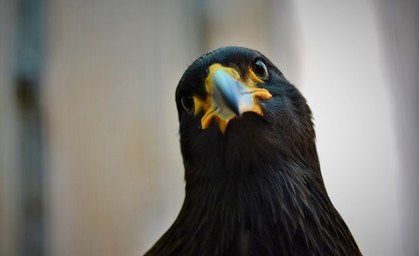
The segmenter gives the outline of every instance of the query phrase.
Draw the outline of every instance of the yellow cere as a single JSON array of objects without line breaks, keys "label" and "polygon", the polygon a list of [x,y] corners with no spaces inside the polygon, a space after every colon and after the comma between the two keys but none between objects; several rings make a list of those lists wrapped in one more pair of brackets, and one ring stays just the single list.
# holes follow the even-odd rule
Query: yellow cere
[{"label": "yellow cere", "polygon": [[233,68],[229,67],[225,67],[219,63],[215,63],[209,67],[209,73],[205,81],[206,90],[208,94],[207,98],[204,100],[195,96],[193,98],[195,104],[195,108],[194,115],[197,116],[202,109],[206,112],[205,113],[201,120],[201,125],[203,130],[209,127],[212,120],[215,119],[218,121],[220,130],[224,133],[228,124],[230,120],[237,116],[233,115],[229,116],[221,116],[217,109],[214,106],[212,99],[212,77],[215,71],[222,70],[230,75],[235,79],[242,84],[245,90],[241,95],[245,95],[252,94],[252,102],[250,107],[246,107],[243,112],[253,112],[263,116],[263,113],[260,106],[255,99],[258,98],[262,100],[268,100],[273,96],[265,89],[257,87],[257,83],[265,83],[255,75],[251,69],[248,70],[248,75],[246,81],[243,81],[238,72]]}]

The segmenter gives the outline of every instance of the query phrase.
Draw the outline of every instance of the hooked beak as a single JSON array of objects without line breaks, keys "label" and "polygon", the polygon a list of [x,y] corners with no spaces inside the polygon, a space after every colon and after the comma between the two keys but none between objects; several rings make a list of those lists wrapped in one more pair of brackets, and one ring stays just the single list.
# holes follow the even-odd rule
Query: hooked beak
[{"label": "hooked beak", "polygon": [[[217,63],[210,66],[209,70],[209,74],[206,80],[206,88],[208,95],[208,97],[204,103],[200,102],[199,107],[195,113],[196,113],[204,107],[205,113],[201,120],[202,129],[207,129],[213,119],[216,119],[219,123],[220,130],[224,133],[229,122],[234,118],[241,115],[246,112],[253,112],[263,116],[262,110],[258,101],[258,99],[266,100],[271,98],[273,96],[265,89],[256,87],[259,81],[253,81],[250,77],[244,82],[235,69],[229,67],[225,67]],[[200,100],[194,99],[195,102]]]}]

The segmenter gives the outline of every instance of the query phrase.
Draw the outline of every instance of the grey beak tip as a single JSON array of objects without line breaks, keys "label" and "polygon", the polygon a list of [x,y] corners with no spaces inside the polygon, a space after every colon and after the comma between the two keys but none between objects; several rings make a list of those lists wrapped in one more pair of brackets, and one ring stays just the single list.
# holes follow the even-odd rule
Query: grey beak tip
[{"label": "grey beak tip", "polygon": [[218,104],[223,104],[231,110],[235,115],[239,116],[243,113],[240,112],[239,105],[240,90],[238,82],[234,79],[228,74],[222,71],[217,71],[213,77],[213,92],[215,97],[222,99]]}]

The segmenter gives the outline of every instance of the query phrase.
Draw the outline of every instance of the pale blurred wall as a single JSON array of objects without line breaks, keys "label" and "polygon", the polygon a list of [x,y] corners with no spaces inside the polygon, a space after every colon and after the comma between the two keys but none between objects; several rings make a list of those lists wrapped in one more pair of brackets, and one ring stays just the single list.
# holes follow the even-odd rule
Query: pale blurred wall
[{"label": "pale blurred wall", "polygon": [[391,88],[383,64],[383,47],[379,37],[373,2],[360,0],[347,2],[325,1],[317,2],[297,1],[304,44],[302,59],[302,81],[303,90],[310,104],[314,116],[318,141],[317,145],[326,187],[333,202],[351,229],[364,255],[401,255],[400,209],[398,203],[398,171],[400,171],[396,141],[395,119],[393,113],[394,102],[391,96]]},{"label": "pale blurred wall", "polygon": [[318,149],[325,182],[332,200],[347,222],[365,255],[419,255],[419,185],[419,72],[419,19],[417,15],[419,8],[419,1],[354,1],[348,2],[322,1],[318,2],[296,1],[297,19],[300,21],[304,44],[302,56],[302,88],[313,110],[318,138]]},{"label": "pale blurred wall", "polygon": [[13,44],[15,17],[14,13],[15,9],[15,5],[7,1],[0,1],[0,255],[17,255],[18,251],[17,241],[18,239],[18,227],[17,222],[19,211],[18,205],[19,195],[19,177],[16,171],[18,168],[17,141],[17,114],[12,75]]},{"label": "pale blurred wall", "polygon": [[399,163],[397,173],[399,183],[397,204],[401,213],[402,247],[406,255],[419,255],[419,156],[419,58],[419,1],[415,0],[407,1],[394,1],[388,0],[382,1],[376,0],[376,4],[379,23],[380,38],[383,43],[384,54],[383,65],[388,78],[391,98],[394,103],[392,111],[394,119],[393,125],[396,130],[397,150]]},{"label": "pale blurred wall", "polygon": [[[346,2],[322,1],[314,3],[307,1],[195,1],[191,0],[163,1],[108,1],[56,0],[48,2],[47,58],[42,99],[45,105],[46,125],[45,134],[47,177],[45,190],[47,207],[45,248],[48,255],[136,255],[144,253],[171,224],[177,215],[183,199],[183,170],[178,141],[174,91],[178,80],[187,66],[205,51],[226,45],[241,45],[255,48],[266,54],[305,95],[313,111],[318,139],[318,147],[325,182],[332,200],[348,224],[365,255],[417,255],[415,230],[409,232],[404,215],[417,227],[417,207],[408,203],[417,200],[417,195],[408,193],[401,179],[406,179],[401,158],[405,143],[398,135],[401,131],[397,120],[399,103],[392,96],[392,81],[398,77],[385,71],[394,58],[386,55],[387,51],[399,52],[397,45],[390,49],[383,41],[387,33],[380,28],[386,18],[378,15],[382,11],[375,0]],[[18,189],[13,187],[15,177],[13,111],[13,95],[8,75],[8,52],[11,46],[3,36],[13,33],[7,26],[1,25],[1,64],[0,110],[1,166],[0,235],[7,234],[8,240],[2,238],[0,252],[5,255],[16,255],[13,236],[15,207],[10,202],[18,199]],[[411,160],[409,181],[417,179],[417,165]],[[13,23],[13,16],[0,14],[2,24]],[[411,137],[417,138],[416,129],[407,131]],[[1,14],[8,14],[8,8],[1,8]],[[405,16],[402,9],[397,17]],[[410,115],[418,114],[413,109]],[[409,237],[411,242],[403,243]]]},{"label": "pale blurred wall", "polygon": [[48,38],[49,45],[46,81],[46,97],[49,121],[48,134],[49,153],[48,160],[49,179],[48,198],[50,205],[50,236],[48,246],[50,255],[138,255],[146,250],[174,220],[183,200],[183,173],[177,133],[177,114],[174,102],[174,93],[177,82],[184,69],[199,54],[193,23],[188,14],[187,1],[136,1],[132,0],[114,1],[62,1],[50,1],[49,9]]}]

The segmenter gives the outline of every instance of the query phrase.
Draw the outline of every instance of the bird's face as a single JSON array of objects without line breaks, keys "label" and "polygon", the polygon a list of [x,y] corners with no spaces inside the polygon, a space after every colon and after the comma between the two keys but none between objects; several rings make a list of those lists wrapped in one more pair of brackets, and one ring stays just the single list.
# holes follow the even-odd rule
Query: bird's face
[{"label": "bird's face", "polygon": [[[264,56],[259,52],[245,48],[235,47],[225,47],[210,52],[200,57],[186,70],[179,83],[176,92],[176,100],[180,125],[181,147],[186,169],[195,167],[200,168],[211,166],[211,169],[222,170],[229,169],[227,165],[232,165],[230,169],[237,169],[237,165],[249,166],[250,162],[257,162],[272,155],[272,150],[283,151],[282,154],[290,153],[302,145],[293,144],[313,143],[314,133],[312,128],[310,111],[304,99],[295,87],[289,83],[278,69]],[[214,158],[220,166],[214,166]]]},{"label": "bird's face", "polygon": [[196,95],[181,98],[182,107],[191,114],[196,116],[203,111],[204,115],[201,119],[201,128],[204,130],[208,128],[212,121],[216,121],[221,132],[225,133],[227,125],[233,118],[240,117],[247,112],[252,112],[264,116],[258,99],[268,100],[273,96],[267,90],[258,86],[259,83],[264,83],[264,81],[269,79],[269,73],[267,68],[263,61],[256,59],[249,66],[248,70],[243,70],[237,67],[225,66],[219,63],[212,64],[208,69],[208,74],[205,80],[205,89],[206,95],[203,97]]}]

